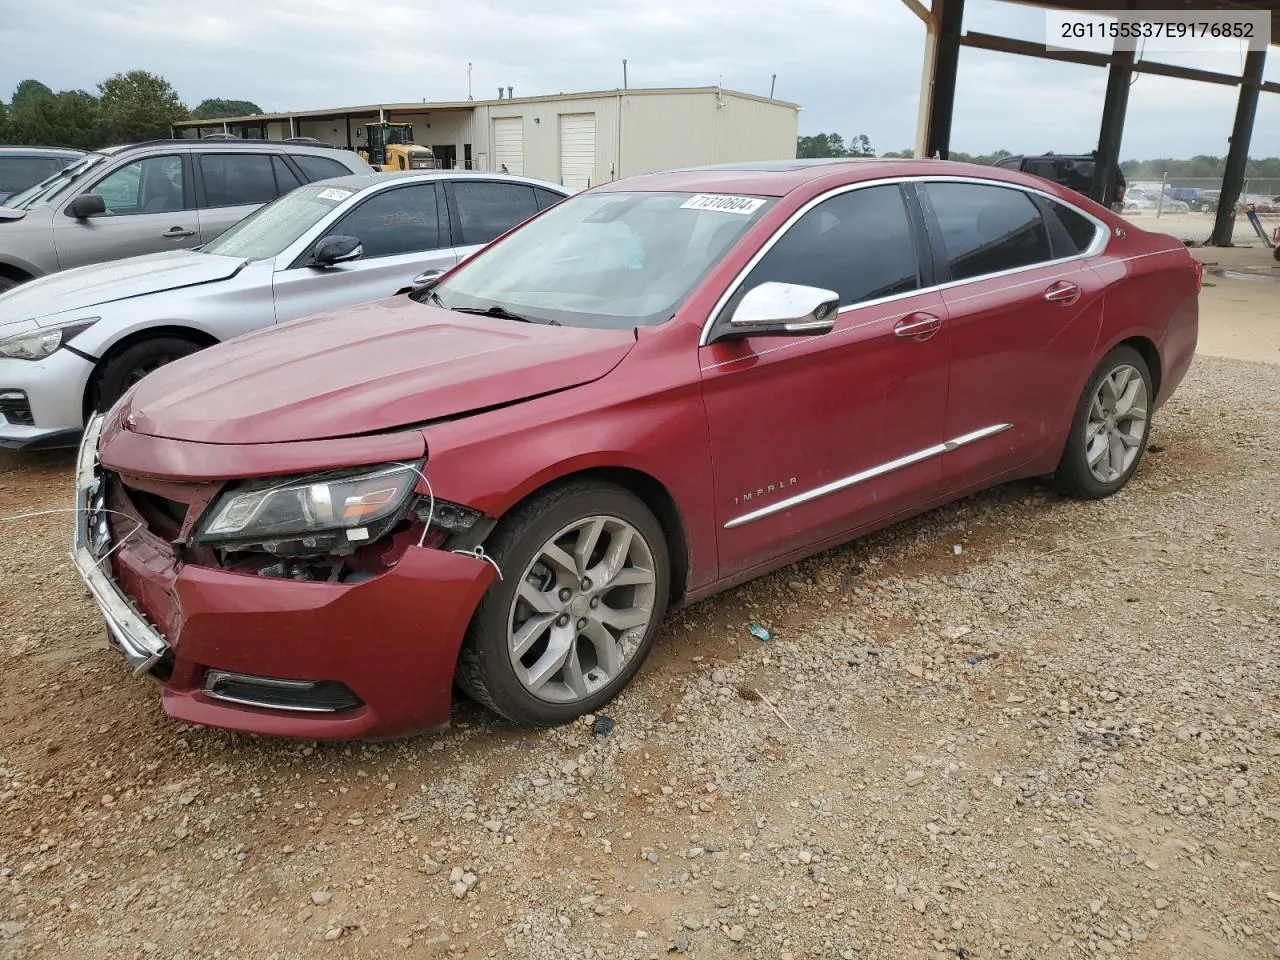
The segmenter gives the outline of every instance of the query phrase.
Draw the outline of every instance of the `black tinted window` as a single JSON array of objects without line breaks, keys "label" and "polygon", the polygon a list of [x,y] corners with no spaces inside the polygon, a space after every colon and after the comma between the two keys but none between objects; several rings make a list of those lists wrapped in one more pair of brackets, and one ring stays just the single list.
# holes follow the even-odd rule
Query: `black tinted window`
[{"label": "black tinted window", "polygon": [[340,176],[350,175],[352,171],[348,170],[343,164],[331,158],[306,155],[292,154],[291,158],[297,165],[309,182]]},{"label": "black tinted window", "polygon": [[276,184],[270,156],[263,154],[202,154],[198,157],[205,190],[205,205],[211,207],[266,203],[277,197]]},{"label": "black tinted window", "polygon": [[560,202],[566,198],[562,195],[542,188],[534,188],[535,193],[539,210],[544,210]]},{"label": "black tinted window", "polygon": [[762,283],[772,281],[807,285],[839,292],[842,306],[909,291],[919,288],[918,267],[905,206],[898,186],[879,186],[855,190],[827,200],[808,212],[771,248],[749,274],[739,292],[739,296]]},{"label": "black tinted window", "polygon": [[1065,230],[1073,248],[1059,253],[1069,255],[1082,253],[1091,246],[1099,229],[1094,222],[1076,211],[1056,201],[1047,201],[1050,208]]},{"label": "black tinted window", "polygon": [[461,225],[463,245],[487,243],[539,211],[533,188],[516,183],[506,183],[475,181],[460,181],[453,185],[454,197]]},{"label": "black tinted window", "polygon": [[940,226],[953,280],[965,279],[1052,260],[1047,228],[1030,196],[1016,189],[963,183],[929,183],[926,188]]},{"label": "black tinted window", "polygon": [[0,193],[18,193],[56,173],[63,167],[64,162],[56,158],[40,157],[9,156],[0,158]]},{"label": "black tinted window", "polygon": [[1025,171],[1034,175],[1042,177],[1051,180],[1056,180],[1058,173],[1056,162],[1051,160],[1031,160],[1026,162]]},{"label": "black tinted window", "polygon": [[334,226],[329,235],[356,236],[362,241],[364,258],[420,252],[438,248],[440,244],[435,186],[429,183],[396,188],[378,193],[366,200]]},{"label": "black tinted window", "polygon": [[279,156],[272,156],[272,163],[275,174],[278,194],[284,194],[302,184],[297,176]]}]

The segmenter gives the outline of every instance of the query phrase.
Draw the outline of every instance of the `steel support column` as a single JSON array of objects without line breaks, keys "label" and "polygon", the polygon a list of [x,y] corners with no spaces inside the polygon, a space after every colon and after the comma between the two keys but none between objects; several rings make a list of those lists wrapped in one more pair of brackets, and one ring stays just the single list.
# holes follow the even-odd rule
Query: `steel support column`
[{"label": "steel support column", "polygon": [[1089,195],[1096,201],[1109,207],[1115,200],[1120,150],[1130,88],[1132,81],[1135,51],[1116,49],[1110,65],[1097,148],[1094,176]]},{"label": "steel support column", "polygon": [[921,18],[925,25],[926,31],[914,153],[916,159],[928,156],[928,140],[930,120],[934,99],[936,76],[939,21],[935,3],[935,11],[925,11]]},{"label": "steel support column", "polygon": [[[932,52],[932,95],[928,106],[926,131],[923,138],[925,156],[948,159],[958,71],[958,59],[961,43],[964,0],[934,0],[932,13],[937,22],[936,38]],[[929,71],[928,59],[930,51],[926,45],[926,75]]]},{"label": "steel support column", "polygon": [[1221,189],[1214,227],[1210,242],[1216,246],[1231,246],[1236,214],[1236,208],[1242,189],[1266,57],[1266,50],[1251,50],[1247,52],[1238,103]]}]

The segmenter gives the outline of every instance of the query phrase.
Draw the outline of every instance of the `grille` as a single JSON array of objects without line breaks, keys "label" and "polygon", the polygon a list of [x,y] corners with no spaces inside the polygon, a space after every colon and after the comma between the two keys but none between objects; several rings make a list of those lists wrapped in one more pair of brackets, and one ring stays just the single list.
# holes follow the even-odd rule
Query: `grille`
[{"label": "grille", "polygon": [[24,391],[8,390],[0,392],[0,416],[11,425],[34,426],[34,420],[29,401]]}]

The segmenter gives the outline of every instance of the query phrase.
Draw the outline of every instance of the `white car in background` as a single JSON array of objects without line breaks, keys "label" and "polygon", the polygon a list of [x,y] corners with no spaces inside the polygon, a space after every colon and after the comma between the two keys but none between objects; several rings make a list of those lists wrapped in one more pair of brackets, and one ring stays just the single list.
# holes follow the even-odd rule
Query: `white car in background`
[{"label": "white car in background", "polygon": [[511,228],[569,195],[560,185],[509,175],[454,171],[352,175],[304,185],[266,205],[202,247],[85,266],[33,280],[0,295],[0,448],[72,446],[92,410],[106,410],[145,374],[177,358],[259,328],[408,291],[432,271],[444,271]]}]

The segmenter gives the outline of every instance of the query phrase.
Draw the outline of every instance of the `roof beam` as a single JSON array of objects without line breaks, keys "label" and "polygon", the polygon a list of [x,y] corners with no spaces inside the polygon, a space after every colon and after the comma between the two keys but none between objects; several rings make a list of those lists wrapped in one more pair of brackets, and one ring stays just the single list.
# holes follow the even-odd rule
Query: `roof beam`
[{"label": "roof beam", "polygon": [[902,0],[902,3],[923,22],[928,23],[931,18],[931,13],[928,7],[919,0]]},{"label": "roof beam", "polygon": [[[1047,49],[1041,44],[987,34],[970,32],[962,35],[961,44],[970,47],[1039,58],[1099,67],[1107,67],[1114,61],[1114,55],[1095,53],[1086,51],[1054,50]],[[1238,87],[1243,80],[1240,76],[1205,70],[1178,66],[1151,61],[1138,61],[1132,66],[1133,72]],[[1260,89],[1272,92],[1280,92],[1280,83],[1269,82],[1261,85]]]}]

